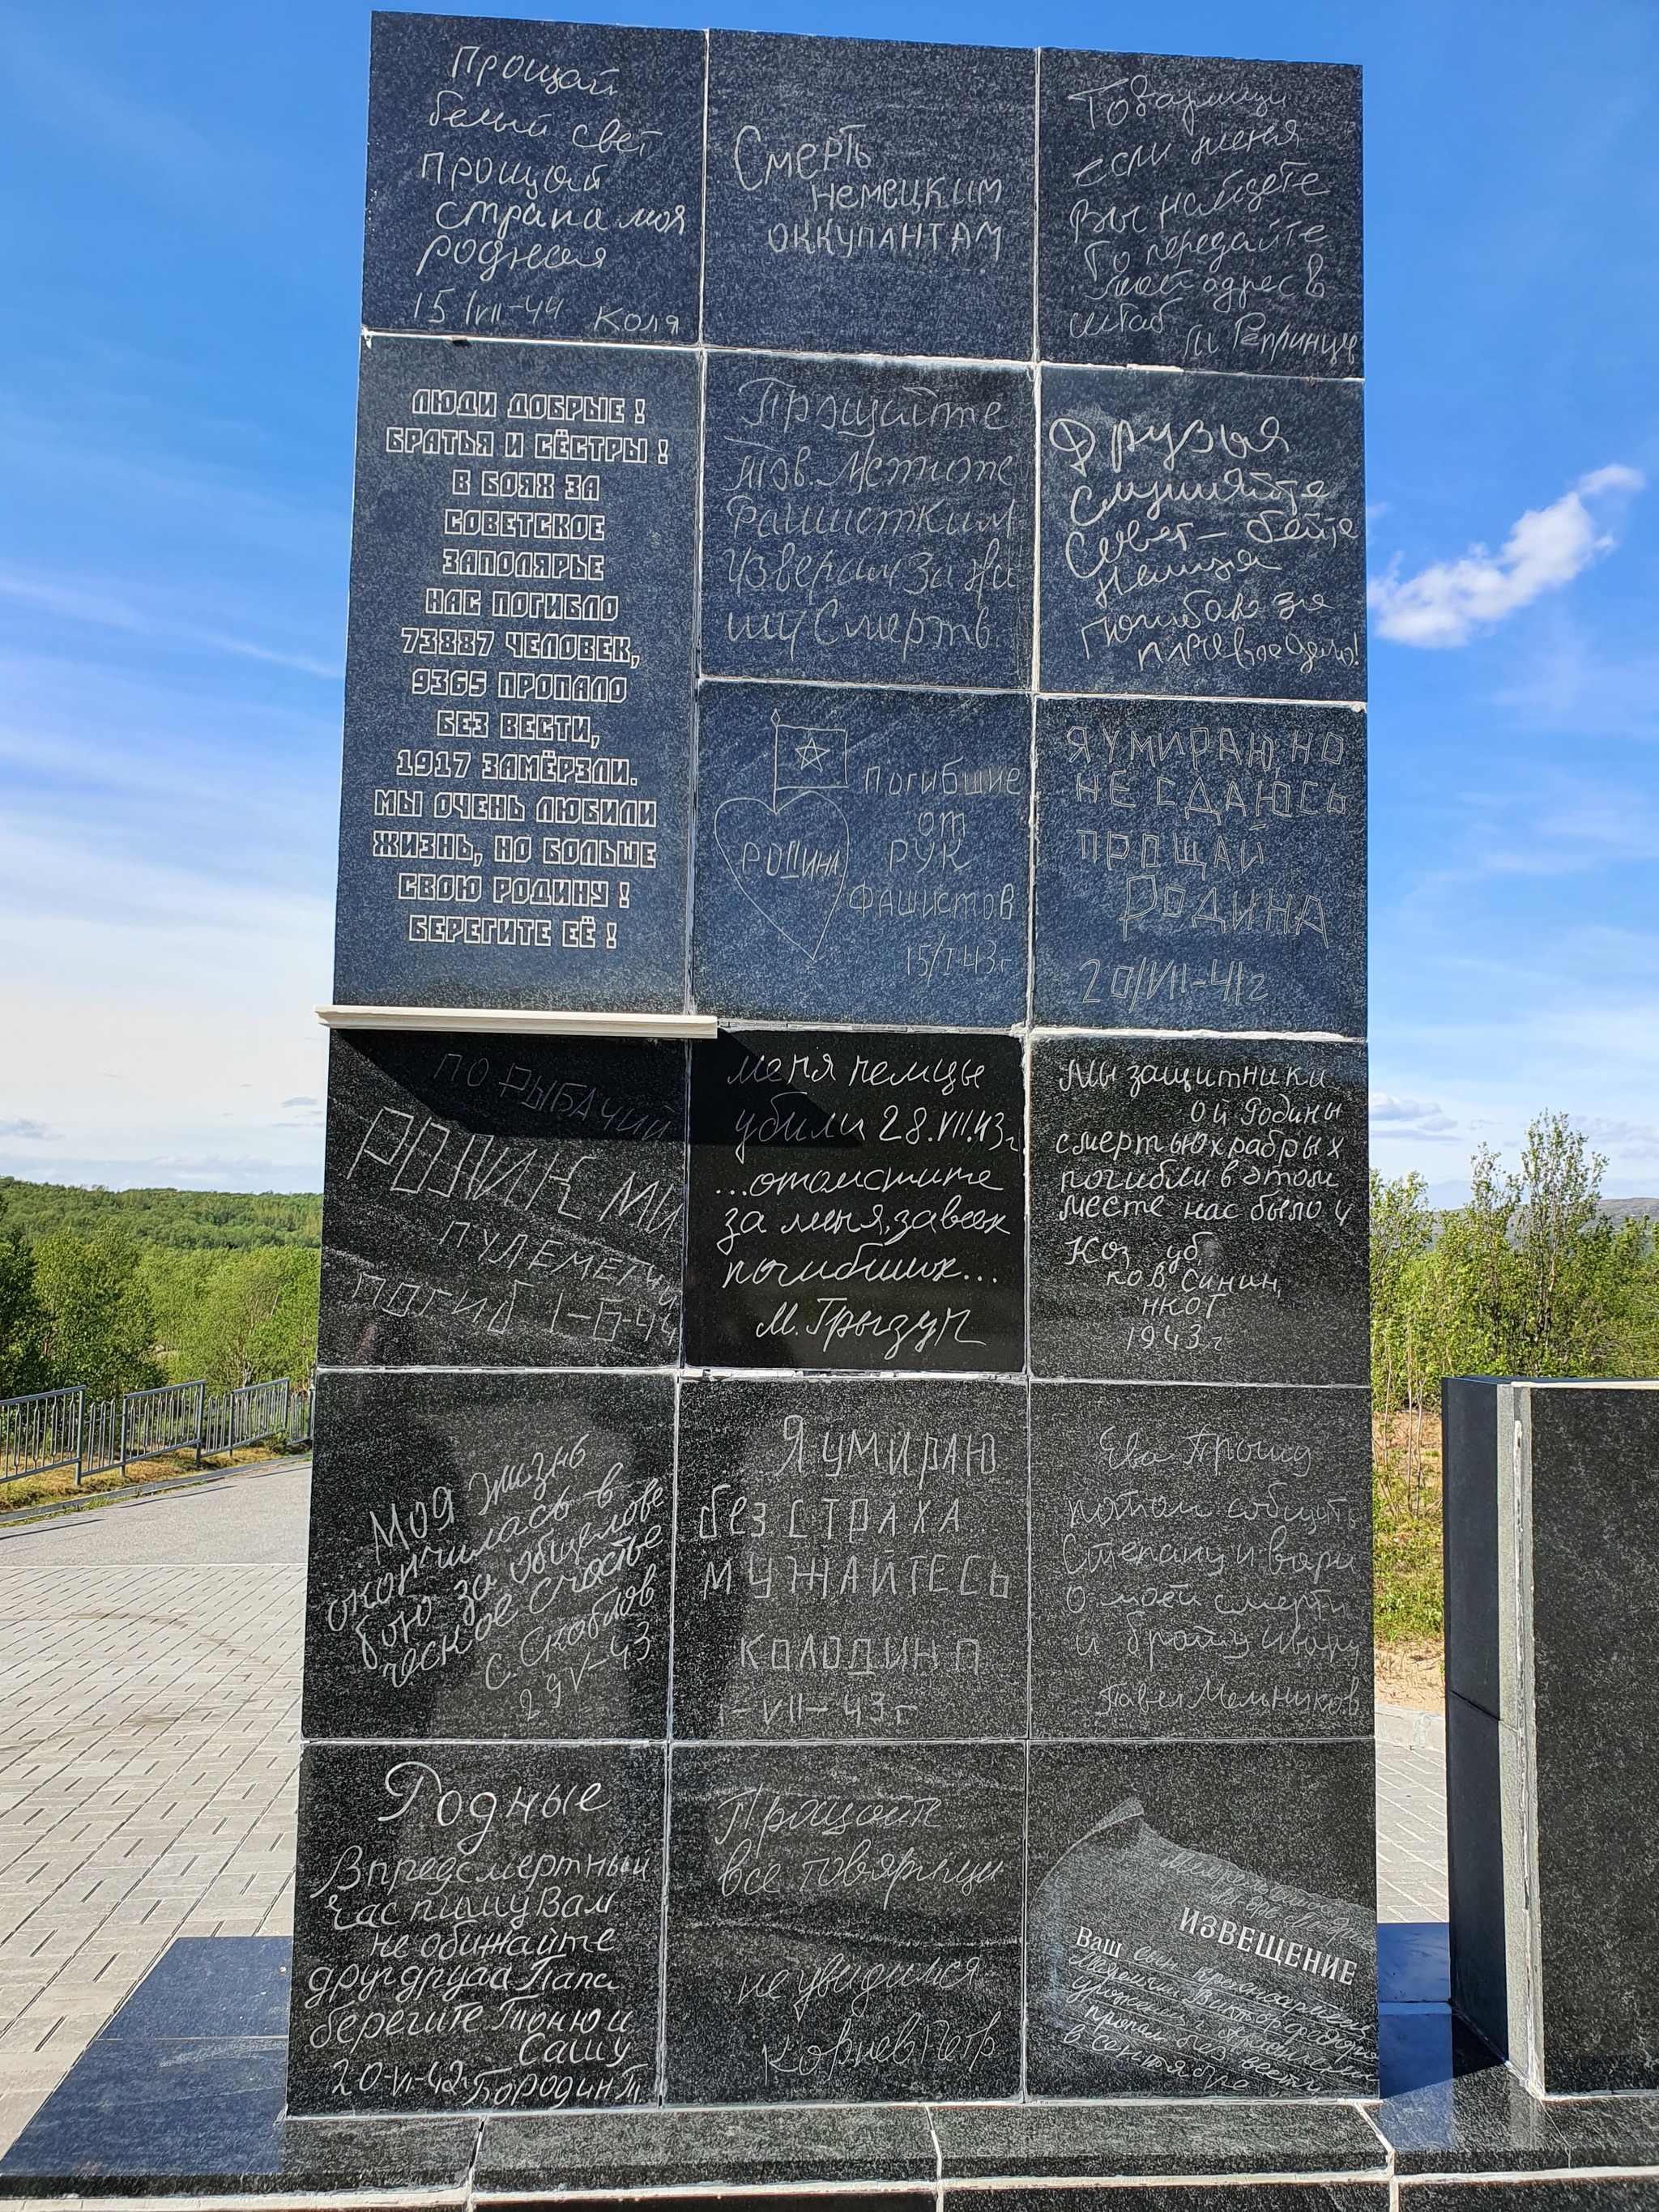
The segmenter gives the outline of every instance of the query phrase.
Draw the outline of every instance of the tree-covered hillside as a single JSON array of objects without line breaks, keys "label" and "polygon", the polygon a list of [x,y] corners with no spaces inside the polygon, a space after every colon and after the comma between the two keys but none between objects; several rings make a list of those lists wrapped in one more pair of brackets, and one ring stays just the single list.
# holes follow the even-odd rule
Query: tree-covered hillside
[{"label": "tree-covered hillside", "polygon": [[319,1276],[321,1200],[314,1194],[199,1193],[169,1189],[115,1192],[27,1182],[0,1177],[0,1399],[51,1387],[81,1385],[99,1398],[164,1382],[204,1380],[216,1389],[287,1376],[298,1384],[308,1380],[314,1361]]},{"label": "tree-covered hillside", "polygon": [[255,1250],[291,1246],[317,1248],[320,1245],[321,1196],[316,1194],[201,1192],[166,1188],[112,1190],[68,1186],[0,1176],[0,1207],[8,1224],[31,1243],[63,1232],[85,1238],[102,1229],[124,1229],[139,1245],[175,1250]]}]

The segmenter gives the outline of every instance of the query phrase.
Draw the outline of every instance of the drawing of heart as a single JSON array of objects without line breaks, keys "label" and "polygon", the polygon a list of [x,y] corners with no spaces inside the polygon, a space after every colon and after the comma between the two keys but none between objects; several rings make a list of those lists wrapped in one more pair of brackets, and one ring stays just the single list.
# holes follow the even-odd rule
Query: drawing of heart
[{"label": "drawing of heart", "polygon": [[807,791],[775,810],[756,797],[729,799],[716,808],[714,818],[714,840],[734,882],[765,920],[810,960],[816,959],[845,889],[850,849],[850,831],[840,806],[820,793]]}]

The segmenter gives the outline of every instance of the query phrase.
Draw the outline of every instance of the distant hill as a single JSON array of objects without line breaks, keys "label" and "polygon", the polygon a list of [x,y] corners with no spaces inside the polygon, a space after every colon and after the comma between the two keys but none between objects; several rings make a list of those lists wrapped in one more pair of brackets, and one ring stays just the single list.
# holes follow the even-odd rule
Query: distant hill
[{"label": "distant hill", "polygon": [[1630,1218],[1640,1218],[1659,1221],[1659,1198],[1638,1196],[1624,1198],[1605,1199],[1601,1203],[1601,1212],[1608,1218],[1620,1223]]},{"label": "distant hill", "polygon": [[64,1230],[83,1237],[113,1221],[121,1224],[142,1244],[179,1249],[250,1249],[292,1246],[318,1248],[320,1243],[322,1196],[316,1194],[203,1192],[167,1188],[111,1190],[32,1182],[0,1176],[0,1222],[20,1230],[30,1242]]}]

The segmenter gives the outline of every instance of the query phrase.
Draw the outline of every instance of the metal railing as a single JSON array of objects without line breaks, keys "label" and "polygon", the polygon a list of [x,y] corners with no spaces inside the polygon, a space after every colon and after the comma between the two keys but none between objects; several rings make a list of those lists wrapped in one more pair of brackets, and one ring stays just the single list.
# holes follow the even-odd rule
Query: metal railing
[{"label": "metal railing", "polygon": [[86,1393],[82,1386],[30,1394],[0,1402],[0,1485],[72,1465],[81,1470]]},{"label": "metal railing", "polygon": [[279,1436],[287,1440],[291,1384],[286,1376],[270,1382],[246,1386],[215,1396],[208,1409],[202,1448],[210,1453],[231,1452],[248,1443]]},{"label": "metal railing", "polygon": [[288,1449],[294,1449],[311,1444],[313,1399],[313,1388],[309,1385],[291,1392],[289,1400],[288,1425],[284,1444]]},{"label": "metal railing", "polygon": [[105,1401],[88,1401],[84,1388],[76,1386],[0,1401],[0,1485],[73,1466],[77,1485],[88,1474],[180,1451],[192,1451],[198,1468],[204,1455],[228,1455],[252,1443],[269,1440],[279,1449],[295,1449],[310,1443],[313,1392],[281,1378],[211,1395],[201,1381],[132,1392]]},{"label": "metal railing", "polygon": [[[121,1401],[118,1458],[102,1462],[103,1468],[118,1464],[124,1470],[128,1462],[192,1449],[198,1468],[202,1459],[205,1383],[198,1382],[127,1393]],[[82,1472],[102,1471],[99,1467],[87,1466]]]}]

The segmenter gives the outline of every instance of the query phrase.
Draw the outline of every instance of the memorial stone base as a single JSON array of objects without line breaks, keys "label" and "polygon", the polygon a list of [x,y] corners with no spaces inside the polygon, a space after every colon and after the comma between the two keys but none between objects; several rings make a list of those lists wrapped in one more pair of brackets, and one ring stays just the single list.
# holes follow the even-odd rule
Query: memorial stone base
[{"label": "memorial stone base", "polygon": [[278,1939],[180,1939],[0,2160],[0,2204],[234,2208],[350,2212],[393,2207],[727,2201],[783,2210],[820,2201],[862,2212],[967,2212],[989,2205],[1039,2212],[1473,2212],[1519,2195],[1528,2212],[1649,2212],[1659,2197],[1659,2102],[1644,2096],[1536,2097],[1449,2013],[1443,1929],[1385,1926],[1380,1932],[1381,2100],[1060,2100],[1013,2108],[951,2101],[458,2118],[299,2120],[283,2112],[289,1946]]}]

